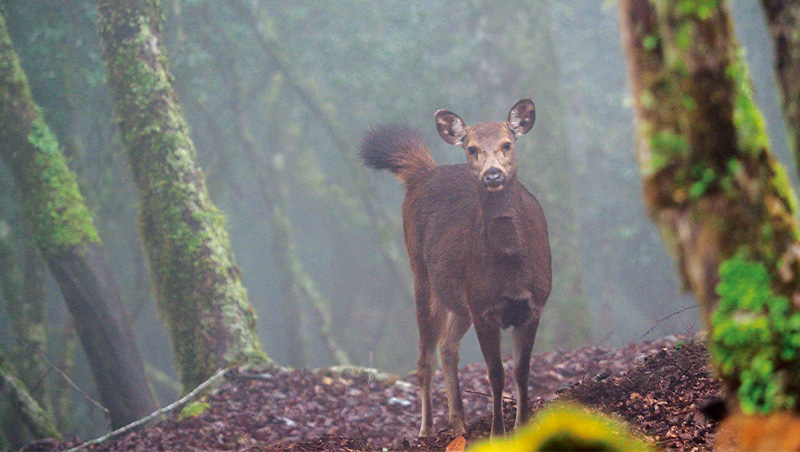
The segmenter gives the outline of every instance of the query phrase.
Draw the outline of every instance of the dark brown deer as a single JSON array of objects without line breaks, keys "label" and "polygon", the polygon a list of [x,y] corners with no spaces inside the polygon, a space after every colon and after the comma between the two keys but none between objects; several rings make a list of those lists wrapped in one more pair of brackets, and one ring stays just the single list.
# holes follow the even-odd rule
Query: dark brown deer
[{"label": "dark brown deer", "polygon": [[420,336],[418,370],[422,408],[420,436],[433,435],[431,382],[436,362],[435,351],[438,343],[446,382],[450,427],[456,435],[465,431],[465,418],[458,380],[459,342],[473,322],[488,371],[493,403],[492,435],[503,434],[502,399],[504,371],[501,359],[500,330],[513,325],[513,354],[517,404],[515,428],[521,426],[528,418],[528,379],[531,353],[541,313],[551,289],[551,258],[545,217],[537,200],[516,178],[515,140],[531,129],[536,118],[533,100],[525,98],[516,103],[510,111],[506,122],[484,122],[468,127],[458,115],[442,109],[434,113],[438,133],[449,144],[460,145],[466,150],[467,164],[438,166],[415,131],[401,126],[383,126],[370,131],[363,142],[361,154],[367,166],[376,169],[390,169],[406,187],[403,215],[405,241],[414,278],[417,318]]}]

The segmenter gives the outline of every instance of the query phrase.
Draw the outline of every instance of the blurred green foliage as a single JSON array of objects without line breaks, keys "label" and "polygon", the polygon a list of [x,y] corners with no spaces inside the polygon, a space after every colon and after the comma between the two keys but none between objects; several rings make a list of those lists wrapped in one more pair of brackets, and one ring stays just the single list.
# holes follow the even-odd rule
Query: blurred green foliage
[{"label": "blurred green foliage", "polygon": [[711,357],[722,374],[740,383],[738,394],[742,411],[746,414],[764,414],[776,411],[794,409],[797,404],[796,396],[800,383],[800,315],[786,297],[775,294],[772,288],[772,277],[763,263],[747,260],[741,253],[723,263],[720,270],[720,282],[716,289],[720,299],[718,308],[712,315],[711,321],[713,328],[710,344]]}]

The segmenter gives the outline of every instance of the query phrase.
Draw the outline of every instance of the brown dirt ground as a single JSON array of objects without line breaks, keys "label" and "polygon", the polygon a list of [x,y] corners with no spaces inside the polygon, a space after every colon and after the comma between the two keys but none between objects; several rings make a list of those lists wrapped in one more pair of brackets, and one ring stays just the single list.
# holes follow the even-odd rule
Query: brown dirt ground
[{"label": "brown dirt ground", "polygon": [[[454,437],[446,430],[446,404],[441,373],[437,374],[434,390],[434,419],[441,431],[434,437],[418,439],[419,406],[415,376],[380,378],[370,374],[327,370],[307,371],[276,369],[256,373],[234,370],[228,373],[224,382],[203,399],[210,406],[198,416],[180,420],[175,412],[163,420],[86,449],[92,451],[247,451],[255,452],[300,451],[442,451]],[[668,337],[614,349],[601,346],[536,354],[533,359],[530,383],[534,412],[557,399],[577,401],[622,418],[665,450],[709,451],[715,423],[698,413],[698,405],[719,398],[720,385],[707,368],[707,355],[701,343]],[[466,437],[468,445],[486,436],[490,425],[488,382],[483,365],[470,363],[460,371],[469,425]],[[68,441],[41,440],[26,447],[24,451],[57,451],[80,444],[79,438]],[[505,407],[507,429],[512,427],[514,406],[512,394],[508,394]],[[507,376],[506,389],[511,392],[512,384]]]}]

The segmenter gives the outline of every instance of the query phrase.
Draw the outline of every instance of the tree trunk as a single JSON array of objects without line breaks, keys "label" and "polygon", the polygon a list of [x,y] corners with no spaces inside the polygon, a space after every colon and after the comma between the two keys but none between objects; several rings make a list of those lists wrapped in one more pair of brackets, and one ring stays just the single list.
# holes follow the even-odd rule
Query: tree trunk
[{"label": "tree trunk", "polygon": [[[318,289],[316,281],[307,271],[296,251],[296,243],[288,210],[289,182],[286,177],[283,154],[275,154],[269,164],[264,164],[256,152],[254,141],[244,114],[246,110],[241,104],[241,79],[235,69],[235,65],[231,64],[230,79],[231,101],[235,119],[235,130],[251,168],[255,175],[266,207],[271,213],[271,231],[274,257],[279,268],[282,291],[287,296],[286,311],[289,327],[293,331],[287,331],[286,349],[293,355],[288,365],[296,367],[305,367],[306,362],[305,341],[300,327],[302,318],[301,301],[309,302],[315,315],[319,337],[334,364],[339,365],[351,365],[350,358],[333,333],[330,304]],[[284,143],[282,147],[286,147],[285,134],[282,130],[272,143]]]},{"label": "tree trunk", "polygon": [[268,359],[261,349],[255,330],[255,315],[241,282],[240,271],[233,258],[223,216],[210,200],[203,173],[195,161],[196,151],[170,79],[165,53],[161,46],[160,22],[161,13],[157,1],[97,0],[99,30],[103,41],[103,57],[123,143],[127,151],[135,182],[140,192],[140,226],[156,289],[158,306],[169,330],[184,390],[189,390],[213,375],[217,369],[244,361],[266,362]]},{"label": "tree trunk", "polygon": [[[800,374],[795,357],[796,331],[773,327],[772,322],[800,322],[788,300],[797,300],[799,287],[797,204],[784,168],[774,160],[769,151],[761,116],[752,99],[752,90],[743,58],[734,37],[733,29],[726,3],[673,2],[650,0],[621,0],[620,20],[638,128],[637,156],[644,187],[644,200],[654,222],[660,227],[663,239],[675,256],[681,276],[700,303],[702,316],[710,330],[711,357],[744,412],[762,412],[774,400],[800,391]],[[769,273],[758,302],[751,302],[757,281],[755,267]],[[744,294],[729,296],[729,287],[745,280]],[[760,359],[756,371],[769,370],[755,376],[750,366]],[[763,343],[747,339],[756,330]],[[720,285],[720,267],[727,268]],[[782,404],[783,409],[792,408],[791,404]]]},{"label": "tree trunk", "polygon": [[775,69],[781,95],[783,111],[786,123],[790,146],[794,155],[796,167],[800,173],[800,0],[761,0],[766,16],[774,43]]},{"label": "tree trunk", "polygon": [[47,411],[49,403],[45,389],[44,377],[47,373],[47,367],[42,357],[46,352],[47,339],[43,290],[43,280],[44,264],[35,245],[30,237],[25,237],[24,274],[8,237],[9,227],[0,219],[0,288],[6,299],[8,315],[13,335],[12,361],[19,372],[24,384],[29,388],[34,399]]},{"label": "tree trunk", "polygon": [[[54,385],[52,398],[53,416],[60,431],[72,431],[71,413],[72,415],[70,400],[71,388],[68,381],[63,378],[58,378]],[[63,329],[62,336],[59,341],[60,345],[56,351],[59,358],[57,365],[61,372],[70,375],[75,365],[75,354],[77,346],[75,336],[74,328],[72,322],[67,320]]]},{"label": "tree trunk", "polygon": [[543,162],[539,167],[548,169],[532,175],[530,179],[548,187],[548,193],[540,197],[547,215],[553,258],[554,277],[553,288],[547,307],[549,321],[545,322],[544,331],[552,331],[552,344],[558,347],[576,347],[589,344],[592,340],[592,327],[583,286],[584,270],[580,249],[580,221],[577,214],[574,167],[571,160],[565,121],[566,115],[560,89],[561,71],[555,51],[552,33],[552,23],[549,2],[535,2],[535,16],[539,22],[534,26],[538,33],[534,51],[541,59],[553,63],[540,65],[533,78],[538,86],[536,102],[549,107],[548,112],[537,127],[540,139],[547,143],[546,149],[535,147],[530,160]]},{"label": "tree trunk", "polygon": [[60,287],[75,324],[104,404],[110,412],[114,426],[124,425],[154,410],[156,406],[144,372],[144,368],[129,324],[126,319],[119,290],[106,262],[98,234],[78,188],[74,174],[70,171],[54,137],[43,120],[40,110],[33,102],[28,84],[8,36],[4,20],[0,18],[0,134],[0,154],[10,169],[21,193],[24,210],[32,227],[33,237]]},{"label": "tree trunk", "polygon": [[28,391],[23,382],[19,379],[7,359],[4,353],[0,349],[0,390],[12,404],[18,414],[36,438],[61,438],[61,435],[56,428],[51,416],[38,404]]}]

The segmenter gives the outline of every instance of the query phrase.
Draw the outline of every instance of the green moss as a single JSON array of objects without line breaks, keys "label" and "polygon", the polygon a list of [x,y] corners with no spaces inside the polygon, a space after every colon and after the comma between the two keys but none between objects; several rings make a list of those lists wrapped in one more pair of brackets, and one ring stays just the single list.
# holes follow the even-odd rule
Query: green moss
[{"label": "green moss", "polygon": [[689,144],[684,137],[668,130],[658,130],[651,134],[649,140],[652,153],[651,160],[651,171],[656,172],[662,169],[671,163],[684,159],[689,155],[690,149]]},{"label": "green moss", "polygon": [[[798,212],[798,201],[787,172],[784,166],[779,164],[774,164],[772,168],[772,178],[771,183],[774,189],[783,201],[787,203],[790,215],[796,215]],[[800,239],[800,233],[797,228],[793,228],[792,230],[794,239]]]},{"label": "green moss", "polygon": [[525,452],[548,451],[650,451],[655,450],[648,443],[632,435],[626,426],[603,415],[575,405],[561,405],[548,408],[534,419],[532,423],[508,438],[494,438],[478,444],[468,451],[473,452]]},{"label": "green moss", "polygon": [[647,34],[642,41],[643,48],[647,51],[652,51],[657,48],[659,44],[659,40],[658,36],[651,34]]},{"label": "green moss", "polygon": [[179,420],[183,420],[200,416],[211,407],[210,403],[206,402],[199,401],[195,401],[186,405],[181,411],[178,417]]},{"label": "green moss", "polygon": [[687,15],[693,15],[702,20],[706,20],[709,19],[721,4],[721,0],[679,0],[677,3],[677,8],[680,13]]},{"label": "green moss", "polygon": [[710,347],[712,359],[724,377],[739,382],[738,395],[741,409],[746,414],[764,414],[781,410],[790,410],[797,406],[796,394],[800,384],[800,364],[797,359],[800,354],[800,314],[792,308],[787,298],[774,293],[769,272],[763,264],[745,259],[742,252],[722,264],[717,292],[720,297],[718,308],[711,316],[712,331]]},{"label": "green moss", "polygon": [[726,71],[726,75],[734,84],[735,93],[734,114],[734,124],[737,130],[737,134],[740,150],[744,153],[752,155],[758,155],[768,149],[769,145],[763,118],[754,100],[753,91],[744,57],[744,51],[740,49],[733,57]]},{"label": "green moss", "polygon": [[[685,51],[693,44],[693,35],[694,27],[692,22],[686,21],[677,27],[674,37],[675,44],[678,50]],[[676,61],[676,65],[680,61],[679,66],[673,67],[680,70],[682,74],[686,74],[686,67],[681,58]]]},{"label": "green moss", "polygon": [[75,246],[90,243],[100,243],[100,239],[88,209],[79,190],[74,174],[67,167],[65,159],[59,150],[57,141],[47,125],[38,117],[31,125],[31,131],[28,137],[28,143],[32,146],[30,160],[27,164],[22,181],[25,207],[32,220],[34,238],[45,256],[62,253]]},{"label": "green moss", "polygon": [[67,166],[66,160],[59,150],[56,138],[45,123],[41,112],[33,101],[27,80],[9,39],[4,21],[0,18],[0,88],[5,99],[0,110],[5,125],[0,134],[0,153],[10,168],[21,191],[25,210],[31,220],[34,237],[43,254],[47,257],[60,254],[76,246],[88,243],[99,243],[100,239],[89,212],[79,191],[75,176]]},{"label": "green moss", "polygon": [[717,174],[713,167],[707,166],[701,166],[697,165],[692,168],[692,178],[694,181],[691,185],[689,191],[689,199],[696,199],[703,195],[717,180]]},{"label": "green moss", "polygon": [[[159,310],[170,332],[178,368],[185,390],[202,382],[220,367],[248,361],[265,362],[269,359],[261,350],[255,331],[255,315],[241,281],[240,272],[233,258],[223,216],[210,200],[202,172],[195,162],[195,149],[173,88],[165,54],[160,47],[159,24],[161,19],[158,1],[116,2],[101,0],[99,26],[105,42],[104,59],[122,137],[137,186],[141,193],[140,226],[153,273]],[[128,38],[119,39],[120,33]]]}]

